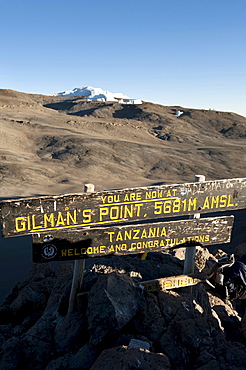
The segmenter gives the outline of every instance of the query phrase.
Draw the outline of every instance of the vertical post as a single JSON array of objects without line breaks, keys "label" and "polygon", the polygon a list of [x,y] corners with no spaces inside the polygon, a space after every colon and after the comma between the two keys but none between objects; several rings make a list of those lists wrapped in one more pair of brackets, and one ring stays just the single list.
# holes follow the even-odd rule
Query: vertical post
[{"label": "vertical post", "polygon": [[[187,247],[186,250],[184,265],[183,273],[186,274],[194,273],[194,264],[196,249],[196,247]],[[205,176],[203,175],[196,175],[194,181],[195,182],[204,182],[205,180]],[[197,214],[191,215],[189,217],[190,219],[199,218],[200,218],[200,213],[195,213]],[[187,288],[187,289],[191,294],[192,292],[192,287]]]},{"label": "vertical post", "polygon": [[[73,312],[76,306],[77,300],[77,295],[79,292],[82,284],[85,266],[85,259],[80,259],[82,260],[75,260],[74,263],[74,267],[72,284],[69,301],[68,313],[69,313]],[[84,187],[84,192],[89,193],[94,192],[94,185],[92,184],[85,184]]]}]

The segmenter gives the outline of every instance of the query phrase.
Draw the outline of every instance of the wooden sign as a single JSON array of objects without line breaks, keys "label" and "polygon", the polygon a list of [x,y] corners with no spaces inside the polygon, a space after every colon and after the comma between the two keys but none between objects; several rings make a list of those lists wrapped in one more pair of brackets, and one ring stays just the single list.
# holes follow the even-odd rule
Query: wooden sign
[{"label": "wooden sign", "polygon": [[178,216],[195,213],[206,213],[246,208],[246,178],[232,179],[170,185],[166,185],[109,191],[101,192],[75,194],[4,201],[0,202],[2,225],[2,233],[4,237],[46,232],[63,229],[82,228],[89,226],[95,227],[106,226],[110,224],[128,223],[136,221],[160,219],[172,216]]},{"label": "wooden sign", "polygon": [[74,229],[60,230],[52,230],[46,233],[33,234],[33,261],[37,263],[41,262],[73,260],[110,255],[117,255],[136,254],[144,252],[161,251],[177,245],[189,242],[194,241],[203,245],[227,243],[230,239],[234,217],[232,216],[196,219],[136,225],[120,226],[115,226],[103,228]]},{"label": "wooden sign", "polygon": [[174,276],[151,280],[139,283],[139,285],[144,287],[147,291],[160,291],[191,286],[192,286],[204,281],[204,279],[201,279],[187,275],[181,275],[177,276]]}]

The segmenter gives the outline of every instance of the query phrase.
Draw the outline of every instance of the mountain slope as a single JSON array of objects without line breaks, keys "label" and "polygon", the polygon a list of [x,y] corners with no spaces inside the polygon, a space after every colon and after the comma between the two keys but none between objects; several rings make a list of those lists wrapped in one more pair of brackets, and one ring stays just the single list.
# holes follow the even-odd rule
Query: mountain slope
[{"label": "mountain slope", "polygon": [[[143,186],[161,182],[165,183],[192,182],[195,174],[204,174],[207,180],[238,177],[245,177],[246,143],[246,118],[233,113],[169,107],[145,102],[141,105],[126,105],[115,102],[102,102],[90,101],[80,96],[68,97],[35,95],[21,93],[9,90],[0,90],[0,176],[2,197],[27,196],[39,194],[56,194],[82,191],[84,183],[90,182],[95,184],[96,190],[103,190],[115,188]],[[185,112],[179,117],[175,116],[176,109]]]}]

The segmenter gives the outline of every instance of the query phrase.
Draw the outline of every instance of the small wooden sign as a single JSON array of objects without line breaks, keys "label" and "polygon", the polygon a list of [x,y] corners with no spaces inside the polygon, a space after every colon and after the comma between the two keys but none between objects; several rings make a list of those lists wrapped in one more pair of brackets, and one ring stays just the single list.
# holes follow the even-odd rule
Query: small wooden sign
[{"label": "small wooden sign", "polygon": [[100,192],[75,194],[4,201],[0,202],[2,225],[2,233],[4,237],[14,236],[44,232],[53,232],[54,230],[83,228],[88,226],[93,227],[98,227],[122,223],[151,220],[197,213],[207,213],[246,208],[246,178],[232,179],[189,183],[173,185],[166,185]]},{"label": "small wooden sign", "polygon": [[115,226],[97,229],[95,228],[82,229],[52,230],[46,233],[33,234],[33,261],[37,263],[52,261],[60,261],[82,259],[90,257],[113,255],[122,255],[164,250],[177,245],[192,241],[205,245],[227,243],[229,242],[233,225],[234,217],[232,216],[195,219],[136,225],[120,226]]},{"label": "small wooden sign", "polygon": [[147,291],[160,291],[191,286],[195,285],[205,280],[201,279],[187,275],[180,275],[178,276],[174,276],[168,277],[152,280],[146,281],[139,283],[139,285],[144,287]]}]

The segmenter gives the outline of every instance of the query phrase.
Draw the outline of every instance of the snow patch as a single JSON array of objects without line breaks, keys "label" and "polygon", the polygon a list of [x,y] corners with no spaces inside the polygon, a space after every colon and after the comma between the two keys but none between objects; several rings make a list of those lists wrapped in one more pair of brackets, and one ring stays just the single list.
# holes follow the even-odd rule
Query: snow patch
[{"label": "snow patch", "polygon": [[87,97],[88,102],[89,101],[117,101],[122,104],[142,104],[142,101],[139,99],[131,99],[127,96],[121,93],[114,93],[107,91],[109,90],[104,90],[100,88],[96,88],[89,86],[85,87],[79,88],[74,88],[73,90],[69,90],[61,92],[53,95],[56,96],[82,96]]}]

